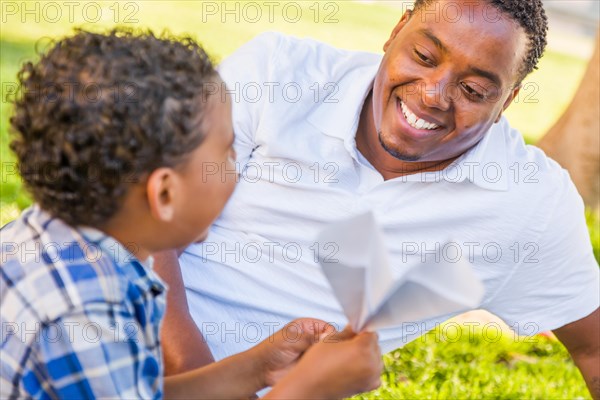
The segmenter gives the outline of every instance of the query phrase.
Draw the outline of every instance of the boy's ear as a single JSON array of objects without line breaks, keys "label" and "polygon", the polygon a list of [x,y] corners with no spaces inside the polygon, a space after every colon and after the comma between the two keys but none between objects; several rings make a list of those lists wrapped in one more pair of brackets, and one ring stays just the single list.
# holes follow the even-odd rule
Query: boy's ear
[{"label": "boy's ear", "polygon": [[495,121],[495,123],[498,123],[503,113],[518,95],[520,91],[521,87],[521,85],[520,85],[513,89],[511,93],[503,105],[501,112],[500,112]]},{"label": "boy's ear", "polygon": [[151,214],[157,220],[164,222],[171,222],[175,214],[175,207],[177,180],[175,173],[171,168],[160,168],[153,171],[150,175],[147,181],[146,188],[147,198]]},{"label": "boy's ear", "polygon": [[397,35],[406,24],[411,17],[413,12],[413,11],[409,9],[405,11],[405,12],[400,20],[394,28],[390,36],[390,37],[384,45],[383,48],[384,52],[386,52],[391,43],[395,38]]}]

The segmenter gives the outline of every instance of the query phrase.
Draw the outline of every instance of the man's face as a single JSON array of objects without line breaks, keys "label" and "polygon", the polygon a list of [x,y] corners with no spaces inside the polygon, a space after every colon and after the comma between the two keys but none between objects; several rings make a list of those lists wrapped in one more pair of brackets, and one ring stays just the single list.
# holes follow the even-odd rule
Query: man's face
[{"label": "man's face", "polygon": [[375,80],[373,92],[373,114],[380,143],[389,154],[402,161],[444,161],[458,156],[476,144],[498,119],[517,93],[518,72],[527,50],[527,37],[522,28],[484,1],[440,1],[415,12],[410,18],[405,15],[384,47],[385,54]]}]

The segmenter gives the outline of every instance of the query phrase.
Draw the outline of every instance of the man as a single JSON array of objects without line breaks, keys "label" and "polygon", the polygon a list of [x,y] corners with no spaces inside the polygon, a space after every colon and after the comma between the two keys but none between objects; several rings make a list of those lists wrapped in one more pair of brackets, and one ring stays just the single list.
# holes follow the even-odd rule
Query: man
[{"label": "man", "polygon": [[[547,20],[540,0],[490,0],[468,1],[416,0],[413,10],[405,13],[384,45],[384,56],[334,49],[321,43],[273,34],[260,35],[222,63],[220,73],[235,94],[233,110],[237,153],[242,175],[238,188],[204,244],[190,246],[180,258],[188,304],[179,278],[169,282],[178,296],[172,299],[164,331],[168,370],[176,371],[212,360],[194,321],[217,359],[243,350],[273,329],[298,316],[309,315],[341,325],[346,321],[319,267],[318,257],[336,257],[335,243],[316,243],[317,233],[329,223],[371,209],[384,231],[392,263],[399,269],[407,255],[419,255],[424,262],[455,258],[457,252],[472,263],[487,291],[480,307],[502,317],[515,331],[527,335],[551,329],[568,348],[594,396],[600,399],[599,275],[584,220],[582,202],[567,173],[535,147],[525,145],[519,133],[510,128],[502,114],[518,94],[521,82],[536,66],[546,44]],[[454,314],[379,331],[383,351],[400,347]],[[178,266],[173,255],[162,255],[159,271],[171,271]],[[453,248],[442,246],[451,236]]]}]

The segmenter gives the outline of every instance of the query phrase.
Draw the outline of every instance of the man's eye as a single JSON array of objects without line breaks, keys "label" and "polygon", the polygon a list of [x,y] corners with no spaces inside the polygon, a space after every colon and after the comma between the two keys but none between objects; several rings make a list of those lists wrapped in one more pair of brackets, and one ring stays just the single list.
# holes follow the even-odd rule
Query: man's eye
[{"label": "man's eye", "polygon": [[432,60],[422,53],[415,49],[414,52],[419,59],[423,62],[427,64],[432,65],[434,64]]},{"label": "man's eye", "polygon": [[483,100],[485,96],[483,94],[476,90],[475,89],[464,82],[461,82],[461,85],[464,89],[469,95],[481,100]]}]

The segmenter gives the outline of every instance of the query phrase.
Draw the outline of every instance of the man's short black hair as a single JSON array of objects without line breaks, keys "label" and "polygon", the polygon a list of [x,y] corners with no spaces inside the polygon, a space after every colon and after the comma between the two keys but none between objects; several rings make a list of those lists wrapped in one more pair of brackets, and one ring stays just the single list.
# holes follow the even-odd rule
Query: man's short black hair
[{"label": "man's short black hair", "polygon": [[[547,42],[548,20],[543,5],[542,0],[480,0],[490,4],[519,24],[524,30],[527,35],[529,41],[528,52],[521,66],[517,83],[518,84],[535,69],[537,69],[537,65],[544,52]],[[414,5],[414,12],[422,7],[430,4],[438,0],[415,0]]]},{"label": "man's short black hair", "polygon": [[35,63],[25,63],[18,75],[20,89],[15,98],[15,112],[10,120],[13,138],[10,146],[16,155],[21,176],[34,199],[42,208],[72,225],[98,226],[116,213],[121,206],[125,195],[134,182],[141,182],[155,169],[163,166],[176,167],[183,164],[189,155],[201,142],[205,135],[202,124],[206,103],[205,82],[216,82],[218,76],[211,61],[203,49],[190,37],[158,37],[149,31],[138,32],[124,29],[116,29],[103,35],[77,29],[74,35],[58,41]]}]

